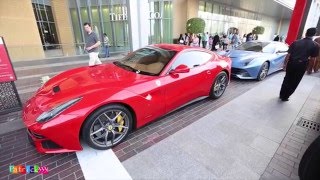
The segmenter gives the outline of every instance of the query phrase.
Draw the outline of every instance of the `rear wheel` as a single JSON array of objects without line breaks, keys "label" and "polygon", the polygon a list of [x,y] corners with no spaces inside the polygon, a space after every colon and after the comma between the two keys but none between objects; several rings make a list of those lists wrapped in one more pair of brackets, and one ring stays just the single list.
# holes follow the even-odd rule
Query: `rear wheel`
[{"label": "rear wheel", "polygon": [[210,94],[209,96],[214,99],[216,99],[220,98],[223,94],[228,84],[228,77],[226,72],[223,71],[219,73],[216,78],[211,88]]},{"label": "rear wheel", "polygon": [[132,122],[133,120],[132,115],[129,110],[125,107],[121,105],[108,105],[98,110],[91,115],[85,122],[82,129],[82,134],[83,138],[90,147],[101,150],[108,149],[120,143],[127,137],[130,132],[132,128]]},{"label": "rear wheel", "polygon": [[257,80],[261,81],[265,79],[268,73],[269,67],[269,66],[268,62],[264,62],[261,67],[258,75]]}]

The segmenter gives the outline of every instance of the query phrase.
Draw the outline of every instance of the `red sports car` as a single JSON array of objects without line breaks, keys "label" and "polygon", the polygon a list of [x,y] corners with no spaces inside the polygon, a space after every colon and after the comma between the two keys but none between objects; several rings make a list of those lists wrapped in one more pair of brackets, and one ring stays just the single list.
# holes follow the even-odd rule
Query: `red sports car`
[{"label": "red sports car", "polygon": [[48,153],[68,152],[81,150],[80,137],[91,147],[97,149],[107,149],[116,145],[123,141],[131,131],[140,127],[170,112],[199,97],[209,96],[215,99],[221,97],[229,82],[230,77],[231,61],[228,57],[222,57],[210,51],[200,48],[193,48],[181,45],[160,44],[145,47],[129,54],[120,61],[109,62],[105,64],[92,67],[82,67],[66,71],[54,77],[44,84],[26,104],[23,110],[23,121],[27,127],[30,141],[34,144],[39,152]]}]

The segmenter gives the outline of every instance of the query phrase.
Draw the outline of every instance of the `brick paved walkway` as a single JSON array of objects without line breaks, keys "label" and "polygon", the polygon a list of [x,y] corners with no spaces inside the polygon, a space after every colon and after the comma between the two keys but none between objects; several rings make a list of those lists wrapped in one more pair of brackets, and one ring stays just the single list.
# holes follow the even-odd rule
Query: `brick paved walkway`
[{"label": "brick paved walkway", "polygon": [[261,179],[265,180],[282,179],[292,179],[299,180],[298,173],[298,169],[300,161],[303,155],[307,148],[312,142],[315,139],[320,135],[320,131],[298,126],[297,124],[304,120],[320,123],[320,96],[319,94],[320,84],[317,84],[312,90],[304,105],[290,129],[281,143],[280,147],[277,149],[276,153],[269,164]]},{"label": "brick paved walkway", "polygon": [[[25,129],[21,129],[14,132],[7,133],[0,136],[0,180],[23,179],[50,179],[54,180],[61,179],[84,179],[81,168],[75,153],[53,154],[40,154],[36,151],[34,147],[29,144],[26,133]],[[44,175],[40,174],[29,174],[25,175],[11,174],[9,172],[9,165],[32,165],[47,166],[49,169],[49,173]]]}]

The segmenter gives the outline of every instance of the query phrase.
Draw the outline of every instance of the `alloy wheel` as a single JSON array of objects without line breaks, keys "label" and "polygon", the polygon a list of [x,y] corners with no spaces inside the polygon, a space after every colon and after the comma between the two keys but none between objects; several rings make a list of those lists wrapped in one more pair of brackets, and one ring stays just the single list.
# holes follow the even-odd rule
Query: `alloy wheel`
[{"label": "alloy wheel", "polygon": [[228,79],[225,73],[223,74],[222,74],[219,76],[217,78],[214,84],[213,88],[213,92],[215,97],[220,97],[224,92],[227,86],[227,82],[228,84],[227,79]]},{"label": "alloy wheel", "polygon": [[259,74],[259,78],[257,79],[261,80],[265,79],[268,73],[269,67],[268,63],[265,62],[262,66]]},{"label": "alloy wheel", "polygon": [[106,111],[102,113],[97,117],[95,119],[91,125],[90,130],[90,141],[97,146],[105,148],[110,147],[122,141],[128,133],[129,131],[129,122],[130,120],[128,116],[124,111],[120,110],[112,110],[112,109]]}]

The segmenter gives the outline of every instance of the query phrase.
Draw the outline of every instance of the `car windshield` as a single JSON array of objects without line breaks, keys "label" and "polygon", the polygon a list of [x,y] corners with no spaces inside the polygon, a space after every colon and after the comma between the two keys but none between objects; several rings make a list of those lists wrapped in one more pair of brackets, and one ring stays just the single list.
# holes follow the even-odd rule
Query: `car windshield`
[{"label": "car windshield", "polygon": [[250,42],[246,42],[237,47],[236,50],[252,51],[257,52],[261,52],[265,46],[269,44],[269,42],[265,42],[253,41],[248,41]]},{"label": "car windshield", "polygon": [[132,53],[131,53],[122,59],[122,60],[114,62],[114,64],[126,70],[141,74],[155,76],[160,74],[162,70],[174,56],[176,53],[176,51],[166,50],[164,49],[147,47],[138,50]]}]

